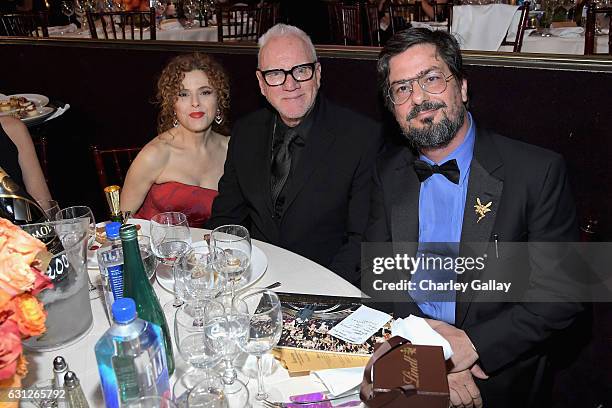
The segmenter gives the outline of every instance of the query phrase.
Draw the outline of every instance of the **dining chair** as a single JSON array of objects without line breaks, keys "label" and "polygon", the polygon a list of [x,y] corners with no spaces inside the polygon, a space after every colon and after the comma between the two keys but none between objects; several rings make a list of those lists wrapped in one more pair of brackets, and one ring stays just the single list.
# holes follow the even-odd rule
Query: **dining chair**
[{"label": "dining chair", "polygon": [[524,34],[527,26],[529,12],[530,2],[525,2],[517,9],[521,12],[515,38],[513,41],[508,40],[508,32],[505,37],[501,44],[503,46],[513,46],[513,52],[521,52]]},{"label": "dining chair", "polygon": [[[155,9],[153,7],[148,11],[124,11],[102,12],[87,12],[87,19],[92,39],[99,39],[96,23],[96,19],[101,22],[102,31],[104,35],[104,39],[139,40],[144,40],[143,35],[147,30],[150,33],[149,40],[156,40],[156,30]],[[138,31],[139,36],[135,35]]]},{"label": "dining chair", "polygon": [[[585,31],[585,40],[584,55],[612,55],[612,7],[603,7],[597,8],[597,2],[593,1],[589,1],[585,7],[587,7],[587,13]],[[595,45],[595,39],[597,27],[597,23],[598,15],[606,16],[608,24],[608,53],[596,52]]]},{"label": "dining chair", "polygon": [[49,37],[48,28],[48,12],[39,12],[37,13],[20,13],[0,14],[0,35],[7,36],[45,37]]},{"label": "dining chair", "polygon": [[367,30],[369,34],[369,44],[373,46],[383,46],[383,39],[381,35],[380,19],[379,14],[378,8],[376,4],[367,3],[365,7]]},{"label": "dining chair", "polygon": [[278,3],[271,4],[263,3],[264,4],[251,6],[247,5],[217,5],[218,42],[230,41],[247,41],[251,42],[255,41],[278,21],[280,17]]},{"label": "dining chair", "polygon": [[361,3],[350,4],[346,4],[342,2],[328,2],[328,11],[330,18],[333,35],[333,40],[335,44],[352,45],[363,45],[363,36],[361,18]]},{"label": "dining chair", "polygon": [[[100,185],[103,188],[111,184],[116,184],[123,185],[128,168],[142,147],[112,148],[102,149],[95,145],[90,147],[93,155],[96,171]],[[109,171],[109,175],[107,175],[107,168]]]},{"label": "dining chair", "polygon": [[391,29],[393,33],[400,31],[410,26],[410,22],[414,20],[416,21],[420,21],[420,3],[415,3],[409,4],[390,4],[388,9],[389,11]]}]

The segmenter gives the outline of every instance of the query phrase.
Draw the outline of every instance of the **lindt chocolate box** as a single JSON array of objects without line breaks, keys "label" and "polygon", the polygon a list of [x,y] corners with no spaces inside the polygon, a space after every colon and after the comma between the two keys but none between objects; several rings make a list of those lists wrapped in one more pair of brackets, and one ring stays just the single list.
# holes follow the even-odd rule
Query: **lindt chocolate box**
[{"label": "lindt chocolate box", "polygon": [[366,368],[361,390],[363,402],[370,408],[403,408],[407,407],[416,408],[449,408],[449,389],[446,368],[442,348],[437,346],[412,345],[409,341],[397,336],[378,346]]}]

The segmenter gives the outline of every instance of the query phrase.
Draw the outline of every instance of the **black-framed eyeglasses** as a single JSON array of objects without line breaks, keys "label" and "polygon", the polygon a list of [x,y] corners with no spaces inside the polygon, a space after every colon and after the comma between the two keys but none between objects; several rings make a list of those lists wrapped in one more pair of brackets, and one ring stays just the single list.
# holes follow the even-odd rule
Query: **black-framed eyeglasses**
[{"label": "black-framed eyeglasses", "polygon": [[311,80],[313,78],[317,62],[316,60],[315,62],[302,64],[294,66],[290,70],[276,69],[266,70],[264,71],[257,69],[262,75],[265,81],[268,86],[278,86],[283,85],[286,81],[287,75],[290,74],[296,82],[303,82]]},{"label": "black-framed eyeglasses", "polygon": [[406,102],[412,94],[413,90],[413,83],[417,82],[423,91],[432,94],[441,94],[446,90],[448,81],[453,77],[453,73],[446,77],[441,71],[430,71],[415,78],[398,81],[390,86],[388,93],[389,98],[394,105],[400,105]]}]

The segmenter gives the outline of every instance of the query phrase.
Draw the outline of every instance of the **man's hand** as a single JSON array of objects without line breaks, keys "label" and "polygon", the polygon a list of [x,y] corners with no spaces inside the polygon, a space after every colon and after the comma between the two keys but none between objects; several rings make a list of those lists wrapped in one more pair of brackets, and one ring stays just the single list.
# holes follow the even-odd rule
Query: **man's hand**
[{"label": "man's hand", "polygon": [[450,358],[453,365],[451,372],[457,372],[466,370],[472,367],[478,359],[478,355],[473,346],[469,338],[464,331],[454,327],[444,322],[430,319],[425,319],[431,327],[446,339],[450,344],[454,355]]},{"label": "man's hand", "polygon": [[483,401],[481,397],[480,392],[474,381],[470,370],[464,370],[459,372],[450,373],[447,375],[449,386],[451,407],[462,408],[481,408],[483,405]]}]

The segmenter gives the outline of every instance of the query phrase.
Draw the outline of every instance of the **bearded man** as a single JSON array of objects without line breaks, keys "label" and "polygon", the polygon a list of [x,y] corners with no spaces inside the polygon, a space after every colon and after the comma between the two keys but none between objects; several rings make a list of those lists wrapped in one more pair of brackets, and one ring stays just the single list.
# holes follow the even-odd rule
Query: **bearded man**
[{"label": "bearded man", "polygon": [[[375,170],[370,216],[364,239],[370,242],[417,243],[417,253],[427,253],[434,243],[447,247],[444,256],[458,257],[463,253],[466,243],[480,242],[487,254],[503,257],[508,254],[491,251],[508,242],[553,242],[577,240],[576,216],[563,159],[558,154],[502,136],[478,127],[475,118],[467,111],[468,87],[459,47],[455,39],[446,32],[415,28],[399,32],[391,38],[379,55],[378,70],[380,84],[387,106],[394,115],[407,141],[407,145],[389,149],[378,158]],[[554,334],[568,327],[581,309],[581,304],[566,302],[524,301],[538,298],[547,287],[537,280],[539,272],[531,259],[525,259],[520,268],[515,268],[504,278],[515,283],[522,281],[524,292],[518,300],[477,302],[478,294],[452,289],[444,301],[417,297],[413,292],[405,293],[406,300],[395,304],[396,317],[413,314],[428,318],[429,324],[450,342],[454,352],[448,376],[452,407],[516,407],[541,406],[546,363],[547,343]],[[479,275],[463,274],[454,278],[465,283],[476,277],[484,281],[492,270],[488,267]],[[418,269],[410,281],[430,279],[425,271]]]}]

